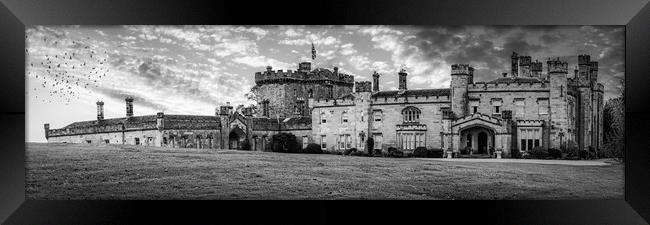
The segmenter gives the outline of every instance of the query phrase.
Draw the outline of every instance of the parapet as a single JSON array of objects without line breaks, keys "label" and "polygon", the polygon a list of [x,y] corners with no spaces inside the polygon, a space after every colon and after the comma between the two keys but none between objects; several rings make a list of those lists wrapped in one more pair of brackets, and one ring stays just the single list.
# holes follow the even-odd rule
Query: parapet
[{"label": "parapet", "polygon": [[359,82],[355,82],[355,92],[371,92],[371,82],[369,81],[361,81]]},{"label": "parapet", "polygon": [[548,67],[548,72],[551,73],[568,73],[568,63],[563,61],[560,61],[559,58],[555,60],[553,60],[547,61]]},{"label": "parapet", "polygon": [[543,69],[543,65],[542,62],[538,62],[537,59],[535,62],[531,63],[531,71],[540,71],[540,73]]},{"label": "parapet", "polygon": [[255,72],[255,82],[258,83],[276,81],[322,81],[327,80],[340,83],[345,83],[349,85],[354,85],[354,76],[342,73],[338,71],[333,72],[329,70],[321,68],[319,68],[312,71],[307,72],[303,71],[294,71],[290,70],[286,71],[281,70],[273,71],[275,70],[270,70],[262,72]]},{"label": "parapet", "polygon": [[454,64],[452,65],[451,66],[451,75],[469,75],[470,73],[470,68],[469,64]]}]

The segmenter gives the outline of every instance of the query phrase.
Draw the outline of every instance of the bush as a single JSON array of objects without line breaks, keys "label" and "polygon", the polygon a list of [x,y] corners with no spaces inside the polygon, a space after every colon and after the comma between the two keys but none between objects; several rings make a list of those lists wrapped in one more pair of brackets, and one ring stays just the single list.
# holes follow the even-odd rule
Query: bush
[{"label": "bush", "polygon": [[588,159],[590,155],[589,151],[584,150],[580,150],[579,153],[580,160],[581,159]]},{"label": "bush", "polygon": [[303,149],[304,154],[305,153],[314,154],[322,154],[323,152],[319,144],[311,143],[307,145],[305,149]]},{"label": "bush", "polygon": [[249,139],[244,139],[244,140],[241,145],[240,149],[243,150],[251,150],[251,146],[249,141],[247,140]]},{"label": "bush", "polygon": [[552,148],[548,150],[548,152],[549,156],[550,156],[555,159],[561,158],[562,156],[562,152],[558,149]]},{"label": "bush", "polygon": [[511,148],[511,158],[523,158],[522,154],[521,153],[518,148]]},{"label": "bush", "polygon": [[549,152],[542,147],[536,147],[529,151],[530,157],[534,159],[545,159],[549,156]]},{"label": "bush", "polygon": [[415,157],[420,157],[422,158],[429,157],[429,155],[428,150],[424,147],[418,147],[414,150],[413,155]]},{"label": "bush", "polygon": [[578,154],[579,150],[577,145],[575,141],[570,141],[564,150],[565,156],[566,159],[574,158],[578,157]]},{"label": "bush", "polygon": [[395,151],[398,150],[394,147],[390,147],[387,149],[387,153],[390,154]]},{"label": "bush", "polygon": [[390,153],[389,154],[390,157],[404,157],[404,153],[402,151],[398,150],[395,150]]},{"label": "bush", "polygon": [[428,157],[431,158],[442,158],[444,155],[444,151],[443,149],[439,149],[433,148],[435,149],[429,149],[427,158]]},{"label": "bush", "polygon": [[367,152],[361,151],[354,151],[349,154],[352,156],[368,156]]},{"label": "bush", "polygon": [[352,148],[344,150],[343,155],[351,155],[351,153],[356,152],[357,152],[357,149],[355,148]]},{"label": "bush", "polygon": [[380,157],[384,155],[384,152],[380,149],[376,149],[373,151],[373,155],[371,156],[376,157]]},{"label": "bush", "polygon": [[300,149],[296,136],[290,133],[279,133],[281,134],[276,134],[272,136],[272,140],[273,150],[274,152],[295,153],[299,153]]}]

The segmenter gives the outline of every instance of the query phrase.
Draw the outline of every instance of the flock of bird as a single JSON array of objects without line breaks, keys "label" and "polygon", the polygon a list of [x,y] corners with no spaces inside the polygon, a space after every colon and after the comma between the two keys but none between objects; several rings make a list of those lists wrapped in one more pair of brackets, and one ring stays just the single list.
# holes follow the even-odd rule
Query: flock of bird
[{"label": "flock of bird", "polygon": [[[25,50],[29,60],[28,71],[27,77],[35,78],[39,85],[33,88],[34,98],[50,103],[65,103],[67,106],[72,100],[79,99],[81,94],[79,90],[86,90],[90,91],[90,88],[99,86],[99,80],[105,77],[109,74],[108,63],[107,59],[109,58],[107,51],[100,52],[96,52],[91,45],[85,44],[84,42],[72,40],[72,49],[65,45],[59,48],[59,40],[52,40],[45,37],[35,41],[43,41],[43,47],[54,47],[58,53],[53,55],[39,52],[30,53],[28,48]],[[38,89],[45,89],[49,94],[49,96],[40,96],[36,95]],[[31,45],[37,45],[32,40]]]}]

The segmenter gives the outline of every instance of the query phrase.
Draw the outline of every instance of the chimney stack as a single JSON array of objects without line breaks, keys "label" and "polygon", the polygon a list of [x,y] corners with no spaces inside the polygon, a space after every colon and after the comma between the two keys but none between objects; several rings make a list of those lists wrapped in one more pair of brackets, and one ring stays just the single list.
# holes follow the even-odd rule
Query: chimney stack
[{"label": "chimney stack", "polygon": [[133,103],[134,99],[132,97],[128,97],[125,99],[126,103],[126,117],[129,118],[133,116]]},{"label": "chimney stack", "polygon": [[401,69],[399,73],[398,72],[399,78],[399,90],[407,90],[407,74],[405,69]]},{"label": "chimney stack", "polygon": [[104,119],[104,112],[103,108],[104,102],[100,101],[98,101],[97,103],[96,101],[97,107],[97,120],[100,121]]},{"label": "chimney stack", "polygon": [[375,71],[374,72],[372,76],[373,78],[373,84],[372,84],[373,86],[372,91],[377,92],[379,91],[379,80],[380,74]]}]

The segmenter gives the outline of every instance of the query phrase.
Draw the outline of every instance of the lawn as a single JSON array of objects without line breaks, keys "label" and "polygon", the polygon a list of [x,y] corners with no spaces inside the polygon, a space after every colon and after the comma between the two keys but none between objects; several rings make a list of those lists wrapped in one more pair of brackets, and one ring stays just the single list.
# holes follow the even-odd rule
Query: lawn
[{"label": "lawn", "polygon": [[447,161],[412,158],[389,158],[331,155],[297,154],[227,150],[172,149],[168,148],[116,145],[26,143],[26,199],[55,199],[59,200],[76,199],[623,199],[624,185],[624,168],[622,163],[611,162],[602,166],[553,165],[530,163]]}]

